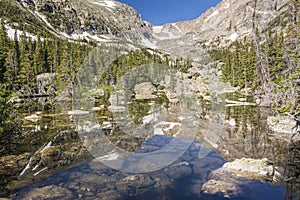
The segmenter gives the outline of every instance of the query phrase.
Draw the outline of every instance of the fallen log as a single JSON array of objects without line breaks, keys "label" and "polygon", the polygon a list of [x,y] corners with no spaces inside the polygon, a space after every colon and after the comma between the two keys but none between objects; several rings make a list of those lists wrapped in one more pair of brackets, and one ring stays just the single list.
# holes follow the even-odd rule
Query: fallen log
[{"label": "fallen log", "polygon": [[255,106],[258,104],[250,102],[235,101],[226,99],[225,102],[228,103],[224,106],[226,107],[241,106]]},{"label": "fallen log", "polygon": [[56,95],[53,94],[29,94],[25,95],[19,95],[18,98],[23,99],[39,98],[52,97]]}]

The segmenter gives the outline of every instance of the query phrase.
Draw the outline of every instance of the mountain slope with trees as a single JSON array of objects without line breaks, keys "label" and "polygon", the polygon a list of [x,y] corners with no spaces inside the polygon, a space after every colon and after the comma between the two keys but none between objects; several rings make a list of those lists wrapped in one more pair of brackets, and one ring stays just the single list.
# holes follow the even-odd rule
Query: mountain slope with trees
[{"label": "mountain slope with trees", "polygon": [[300,53],[299,49],[300,35],[300,21],[299,16],[300,2],[296,1],[291,1],[290,10],[279,17],[266,29],[260,32],[256,29],[254,38],[245,37],[243,41],[237,41],[233,43],[228,47],[219,49],[217,48],[210,51],[215,60],[221,61],[223,65],[222,69],[224,81],[229,81],[233,86],[237,86],[241,88],[252,88],[253,93],[264,100],[280,113],[291,112],[296,112],[300,110]]}]

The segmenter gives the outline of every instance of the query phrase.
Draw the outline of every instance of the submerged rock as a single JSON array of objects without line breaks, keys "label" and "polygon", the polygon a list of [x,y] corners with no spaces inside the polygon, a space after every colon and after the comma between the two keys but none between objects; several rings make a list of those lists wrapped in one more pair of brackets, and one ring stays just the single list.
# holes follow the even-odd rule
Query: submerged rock
[{"label": "submerged rock", "polygon": [[72,199],[72,192],[69,190],[68,189],[53,185],[49,185],[51,186],[47,186],[40,188],[35,188],[28,193],[24,199],[25,200],[29,200],[48,199]]},{"label": "submerged rock", "polygon": [[122,199],[122,195],[117,191],[113,190],[108,190],[110,191],[101,192],[96,195],[96,199],[104,199],[109,200]]},{"label": "submerged rock", "polygon": [[12,175],[20,172],[22,167],[26,165],[27,163],[28,158],[30,154],[28,153],[22,153],[24,154],[16,155],[7,155],[0,157],[0,174]]},{"label": "submerged rock", "polygon": [[191,167],[188,162],[184,162],[176,164],[175,164],[169,167],[164,170],[168,177],[172,179],[178,179],[185,178],[191,176],[193,172]]},{"label": "submerged rock", "polygon": [[136,175],[132,175],[124,178],[120,180],[117,184],[117,190],[122,193],[127,192],[128,192],[129,189],[138,189],[150,187],[156,184],[152,177],[146,174],[138,174]]},{"label": "submerged rock", "polygon": [[76,133],[72,131],[65,131],[57,134],[56,137],[39,148],[32,154],[32,153],[27,152],[18,156],[10,155],[1,157],[0,162],[0,174],[13,175],[11,180],[7,180],[7,187],[9,190],[13,190],[17,188],[25,186],[27,184],[31,183],[33,179],[36,181],[48,176],[58,171],[66,168],[71,165],[79,163],[83,160],[91,158],[90,154],[82,144]]},{"label": "submerged rock", "polygon": [[240,188],[239,183],[240,185],[241,181],[235,180],[234,181],[230,180],[209,180],[209,181],[205,183],[202,187],[202,192],[206,194],[210,194],[212,195],[220,193],[225,197],[229,198],[233,196],[237,196],[240,195]]}]

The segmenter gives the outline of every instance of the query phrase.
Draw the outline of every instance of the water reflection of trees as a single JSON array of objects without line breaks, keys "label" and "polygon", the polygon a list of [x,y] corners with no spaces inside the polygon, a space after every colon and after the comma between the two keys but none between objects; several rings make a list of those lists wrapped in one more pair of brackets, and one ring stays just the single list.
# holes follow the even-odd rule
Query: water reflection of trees
[{"label": "water reflection of trees", "polygon": [[228,144],[229,150],[232,154],[228,156],[235,158],[243,157],[260,158],[267,157],[270,159],[272,159],[274,145],[270,139],[271,132],[268,127],[266,123],[269,110],[262,109],[255,106],[235,106],[231,107],[226,107],[226,118],[227,122],[234,120],[235,125],[228,125],[222,137],[223,141]]},{"label": "water reflection of trees", "polygon": [[269,129],[267,123],[267,118],[270,114],[270,110],[251,106],[239,106],[235,107],[227,107],[226,112],[226,120],[234,119],[237,125],[227,128],[224,139],[228,143],[227,147],[230,153],[229,157],[237,158],[241,157],[262,158],[266,157],[272,162],[275,168],[273,168],[281,174],[281,176],[277,177],[279,182],[286,185],[286,190],[285,199],[300,199],[300,141],[288,144],[288,135],[285,140],[278,136]]},{"label": "water reflection of trees", "polygon": [[285,168],[284,175],[286,183],[286,190],[285,199],[300,199],[300,141],[299,141],[289,145],[287,156],[285,163]]}]

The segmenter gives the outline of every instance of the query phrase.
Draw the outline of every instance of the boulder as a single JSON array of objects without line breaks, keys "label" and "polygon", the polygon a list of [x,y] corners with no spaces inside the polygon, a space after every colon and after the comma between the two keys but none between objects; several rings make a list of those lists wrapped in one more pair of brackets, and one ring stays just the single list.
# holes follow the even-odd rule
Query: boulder
[{"label": "boulder", "polygon": [[174,92],[167,90],[166,93],[166,95],[170,103],[175,104],[179,102],[178,97],[177,99],[177,94]]},{"label": "boulder", "polygon": [[274,116],[269,116],[267,120],[267,123],[270,129],[275,132],[280,133],[285,133],[289,134],[291,133],[291,129],[296,123],[294,119],[289,116],[280,116],[272,117]]},{"label": "boulder", "polygon": [[181,128],[181,124],[176,122],[166,122],[162,121],[164,122],[160,122],[154,125],[154,134],[157,135],[162,135],[176,137],[180,132]]},{"label": "boulder", "polygon": [[122,113],[126,111],[126,107],[124,106],[118,106],[112,105],[108,107],[109,111],[111,111],[113,113]]},{"label": "boulder", "polygon": [[37,86],[38,90],[38,94],[43,94],[45,95],[50,93],[54,93],[55,89],[54,83],[55,75],[54,73],[43,73],[41,74],[36,76]]},{"label": "boulder", "polygon": [[237,159],[232,162],[229,162],[225,163],[221,169],[232,173],[238,176],[244,177],[249,179],[268,180],[272,177],[273,173],[273,166],[270,161],[269,162],[267,158],[262,159],[242,158],[241,159]]},{"label": "boulder", "polygon": [[220,194],[220,193],[225,197],[229,198],[233,196],[237,196],[241,193],[239,191],[241,190],[239,184],[243,183],[237,180],[233,181],[225,180],[209,180],[209,181],[205,183],[202,187],[202,192],[206,194],[212,194],[210,195]]},{"label": "boulder", "polygon": [[143,83],[142,83],[135,85],[134,90],[135,94],[135,98],[140,100],[141,99],[150,99],[157,98],[157,96],[153,94],[157,91],[154,85],[150,82],[145,82]]},{"label": "boulder", "polygon": [[246,187],[252,183],[252,180],[271,181],[273,178],[273,167],[267,159],[259,159],[243,158],[241,159],[237,159],[232,162],[227,162],[220,168],[211,172],[209,176],[209,180],[203,184],[202,189],[202,193],[213,195],[220,194],[226,198],[230,198],[235,196],[239,196],[243,195],[244,185]]},{"label": "boulder", "polygon": [[106,106],[102,105],[98,107],[92,107],[91,110],[94,111],[99,111],[104,109],[105,107]]}]

